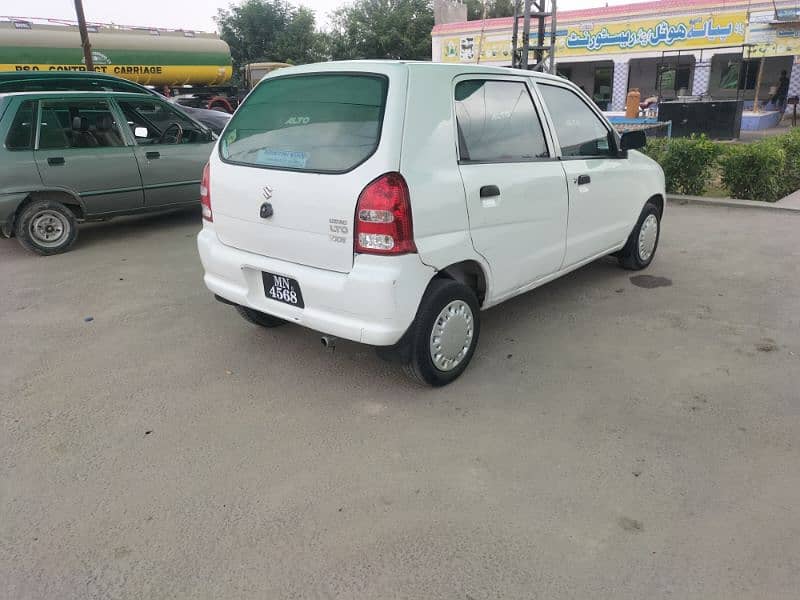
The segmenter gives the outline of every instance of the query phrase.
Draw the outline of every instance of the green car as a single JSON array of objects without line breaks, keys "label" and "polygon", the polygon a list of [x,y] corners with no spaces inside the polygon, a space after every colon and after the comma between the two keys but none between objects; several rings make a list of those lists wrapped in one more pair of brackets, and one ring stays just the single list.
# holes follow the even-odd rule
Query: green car
[{"label": "green car", "polygon": [[15,237],[26,248],[43,255],[57,254],[68,250],[77,238],[77,223],[123,215],[160,211],[199,203],[202,171],[216,139],[212,132],[160,98],[139,94],[111,92],[58,92],[0,93],[0,236]]}]

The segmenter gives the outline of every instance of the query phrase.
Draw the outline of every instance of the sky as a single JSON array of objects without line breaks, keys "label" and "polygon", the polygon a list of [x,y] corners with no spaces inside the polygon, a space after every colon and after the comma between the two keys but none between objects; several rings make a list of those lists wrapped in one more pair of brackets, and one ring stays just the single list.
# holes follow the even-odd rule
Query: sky
[{"label": "sky", "polygon": [[[203,31],[216,31],[216,26],[213,19],[219,9],[239,2],[235,0],[83,0],[87,21],[125,25],[146,26]],[[75,16],[73,0],[28,0],[13,3],[9,0],[0,0],[0,15],[7,16],[51,18],[74,20]],[[297,5],[303,5],[315,11],[318,24],[323,27],[327,25],[327,17],[331,11],[348,2],[344,0],[299,0],[291,2]],[[634,0],[558,0],[559,9],[565,10],[630,3]],[[8,9],[22,14],[7,14]]]}]

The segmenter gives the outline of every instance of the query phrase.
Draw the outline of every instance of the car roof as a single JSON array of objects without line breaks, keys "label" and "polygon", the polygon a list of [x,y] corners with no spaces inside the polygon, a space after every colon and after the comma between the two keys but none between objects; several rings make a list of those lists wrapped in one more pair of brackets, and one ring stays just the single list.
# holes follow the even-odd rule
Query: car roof
[{"label": "car roof", "polygon": [[447,63],[434,63],[429,61],[377,60],[367,60],[331,61],[283,68],[270,73],[266,77],[278,77],[287,75],[303,73],[344,71],[357,72],[384,72],[400,68],[406,68],[411,71],[418,69],[442,71],[443,76],[447,75],[454,77],[463,74],[521,75],[538,79],[546,80],[567,81],[559,76],[529,70],[515,69],[508,67],[473,64]]},{"label": "car roof", "polygon": [[121,78],[105,73],[100,72],[55,70],[49,71],[32,70],[30,71],[4,71],[0,72],[0,80],[33,79],[60,78],[93,79],[122,80]]},{"label": "car roof", "polygon": [[[80,96],[111,96],[132,97],[139,98],[143,96],[150,98],[158,98],[157,95],[133,92],[101,91],[60,90],[48,91],[32,91],[10,92],[0,93],[0,97],[59,97],[63,96],[67,97]],[[162,100],[167,101],[167,98],[161,98]]]}]

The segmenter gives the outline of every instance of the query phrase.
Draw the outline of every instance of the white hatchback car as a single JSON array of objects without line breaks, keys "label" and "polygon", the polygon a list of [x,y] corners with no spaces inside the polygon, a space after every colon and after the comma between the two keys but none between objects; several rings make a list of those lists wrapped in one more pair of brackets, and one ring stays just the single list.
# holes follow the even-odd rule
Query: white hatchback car
[{"label": "white hatchback car", "polygon": [[480,311],[543,284],[600,257],[615,253],[624,268],[641,269],[650,264],[657,247],[665,199],[664,176],[658,164],[633,149],[645,144],[642,131],[618,136],[590,99],[574,85],[558,77],[503,68],[407,62],[357,61],[316,64],[282,69],[264,78],[239,108],[221,136],[203,175],[203,227],[197,238],[207,286],[221,301],[234,305],[246,320],[269,328],[289,321],[323,333],[323,342],[339,337],[380,347],[382,355],[398,358],[411,376],[432,385],[447,385],[463,372],[475,352],[480,330]]}]

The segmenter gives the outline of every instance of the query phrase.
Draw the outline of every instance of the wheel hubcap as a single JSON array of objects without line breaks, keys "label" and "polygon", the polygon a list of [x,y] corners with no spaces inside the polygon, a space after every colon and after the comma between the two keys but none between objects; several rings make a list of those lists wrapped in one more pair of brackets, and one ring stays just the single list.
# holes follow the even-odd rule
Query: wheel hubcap
[{"label": "wheel hubcap", "polygon": [[460,300],[455,300],[446,305],[439,314],[434,323],[430,338],[430,354],[434,365],[441,371],[450,371],[459,365],[465,358],[472,344],[474,333],[474,321],[472,311],[468,304]]},{"label": "wheel hubcap", "polygon": [[50,210],[43,210],[38,213],[31,219],[29,229],[30,235],[38,244],[48,247],[58,246],[69,233],[70,229],[70,225],[66,218],[58,212]]},{"label": "wheel hubcap", "polygon": [[655,215],[651,214],[646,217],[641,226],[638,238],[638,244],[639,256],[642,261],[646,261],[650,259],[654,251],[658,234],[658,221]]}]

